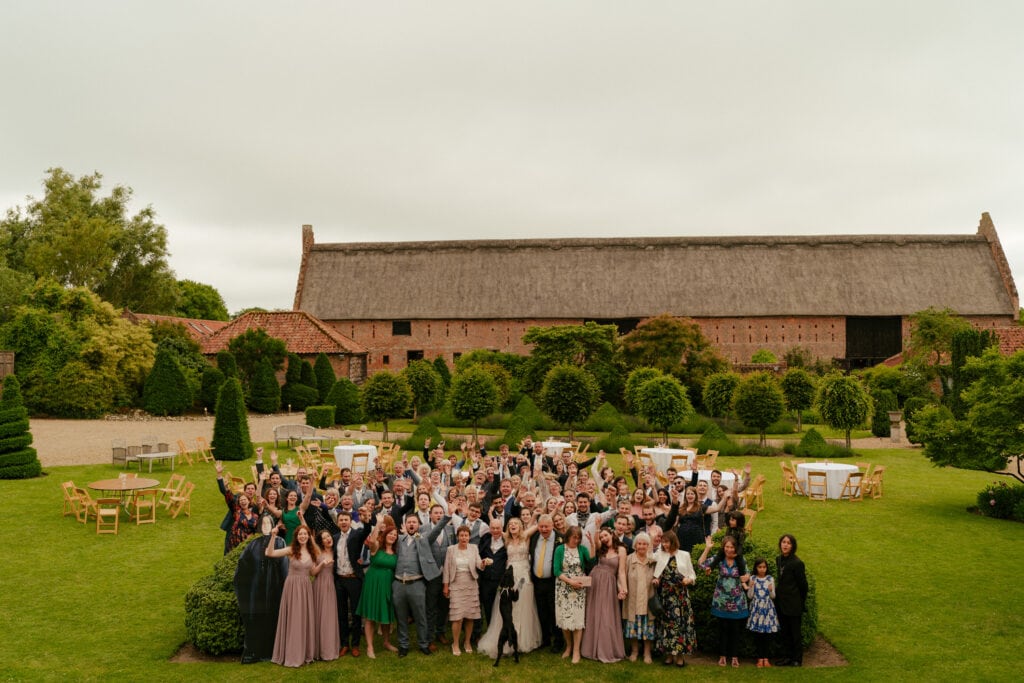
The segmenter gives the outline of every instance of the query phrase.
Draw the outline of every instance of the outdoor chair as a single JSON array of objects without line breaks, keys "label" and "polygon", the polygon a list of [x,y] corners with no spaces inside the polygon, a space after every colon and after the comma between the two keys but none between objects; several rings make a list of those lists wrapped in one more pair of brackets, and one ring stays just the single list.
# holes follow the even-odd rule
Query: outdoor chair
[{"label": "outdoor chair", "polygon": [[806,486],[807,497],[811,500],[819,500],[823,501],[827,500],[827,474],[823,471],[809,471],[807,474],[807,488]]},{"label": "outdoor chair", "polygon": [[157,503],[168,509],[171,497],[179,494],[182,487],[185,481],[185,476],[181,474],[171,474],[168,484],[164,487],[157,489],[159,495]]},{"label": "outdoor chair", "polygon": [[96,534],[118,534],[119,522],[121,507],[121,501],[117,498],[102,498],[95,501],[96,519]]},{"label": "outdoor chair", "polygon": [[200,436],[195,439],[197,447],[196,451],[199,458],[201,458],[205,462],[213,462],[215,459],[213,455],[213,447],[210,446],[205,438]]},{"label": "outdoor chair", "polygon": [[171,503],[168,510],[171,514],[171,518],[176,518],[184,508],[187,516],[191,516],[190,512],[191,496],[195,486],[193,482],[186,482],[179,494],[171,497]]},{"label": "outdoor chair", "polygon": [[748,537],[751,535],[755,519],[757,515],[757,511],[749,508],[745,508],[741,511],[744,516],[745,520],[744,530]]},{"label": "outdoor chair", "polygon": [[864,477],[863,473],[858,471],[849,473],[845,481],[840,495],[840,499],[849,499],[851,502],[863,500],[863,489],[862,482]]},{"label": "outdoor chair", "polygon": [[63,493],[63,516],[73,515],[78,519],[81,506],[81,502],[75,490],[75,486],[73,481],[66,481],[61,484]]},{"label": "outdoor chair", "polygon": [[193,455],[196,454],[194,450],[187,447],[184,440],[181,439],[177,440],[178,455],[182,460],[190,465],[194,465]]},{"label": "outdoor chair", "polygon": [[132,500],[132,512],[137,525],[152,523],[156,522],[157,495],[158,491],[155,489],[147,489],[136,492]]}]

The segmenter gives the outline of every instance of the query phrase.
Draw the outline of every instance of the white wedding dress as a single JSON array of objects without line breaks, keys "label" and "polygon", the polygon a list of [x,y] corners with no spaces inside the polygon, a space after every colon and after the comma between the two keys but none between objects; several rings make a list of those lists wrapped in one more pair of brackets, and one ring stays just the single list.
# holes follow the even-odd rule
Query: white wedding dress
[{"label": "white wedding dress", "polygon": [[[513,568],[516,585],[523,577],[525,581],[519,592],[519,598],[513,605],[513,619],[518,635],[519,653],[530,652],[540,646],[542,636],[530,573],[528,547],[525,543],[517,546],[508,546],[508,563]],[[494,603],[491,622],[487,630],[478,642],[477,650],[493,659],[497,657],[497,646],[502,624],[502,619],[499,608],[500,589]],[[504,651],[506,655],[511,654],[512,648],[506,644]]]}]

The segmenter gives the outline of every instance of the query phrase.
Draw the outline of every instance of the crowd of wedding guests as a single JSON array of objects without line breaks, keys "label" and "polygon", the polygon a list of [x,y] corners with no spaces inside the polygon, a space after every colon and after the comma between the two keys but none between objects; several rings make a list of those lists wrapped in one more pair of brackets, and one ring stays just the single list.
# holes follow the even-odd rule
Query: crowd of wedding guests
[{"label": "crowd of wedding guests", "polygon": [[[261,555],[239,563],[239,571],[278,576],[267,610],[245,625],[274,620],[263,637],[268,659],[288,667],[346,656],[376,658],[381,648],[405,658],[413,646],[425,656],[448,647],[453,657],[476,651],[492,657],[547,648],[576,664],[582,657],[607,663],[626,659],[680,666],[696,648],[694,609],[708,609],[719,622],[721,666],[739,666],[737,647],[744,626],[756,636],[758,667],[769,666],[771,639],[778,636],[787,656],[777,664],[801,665],[800,625],[808,588],[795,537],[780,538],[776,577],[769,575],[767,559],[742,557],[744,518],[736,502],[750,480],[749,464],[726,487],[718,470],[706,481],[643,469],[627,460],[632,483],[609,468],[602,452],[583,462],[546,453],[528,438],[514,453],[505,445],[493,456],[481,444],[467,442],[453,455],[427,441],[422,455],[397,461],[389,473],[378,467],[364,474],[344,469],[329,479],[299,467],[294,478],[282,477],[275,452],[267,469],[258,448],[258,479],[237,495],[226,489],[217,463],[218,482],[229,511],[223,520],[226,553],[262,528],[265,541],[245,549]],[[697,544],[706,544],[697,569],[718,576],[711,605],[693,605],[689,590],[697,578],[689,551]],[[242,593],[268,592],[236,577],[240,607],[250,602]],[[727,530],[719,551],[712,556],[712,535],[720,528]],[[511,619],[517,639],[511,643],[503,619]]]}]

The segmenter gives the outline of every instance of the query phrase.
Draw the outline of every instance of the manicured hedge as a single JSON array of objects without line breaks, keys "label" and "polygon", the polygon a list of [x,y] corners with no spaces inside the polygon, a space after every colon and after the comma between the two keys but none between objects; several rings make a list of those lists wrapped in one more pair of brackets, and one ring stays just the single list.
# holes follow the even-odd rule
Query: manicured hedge
[{"label": "manicured hedge", "polygon": [[36,450],[30,446],[32,441],[27,414],[20,391],[20,384],[16,376],[12,374],[4,378],[2,400],[0,400],[0,479],[22,479],[40,476],[41,467]]},{"label": "manicured hedge", "polygon": [[335,423],[335,407],[332,405],[322,405],[320,406],[308,406],[305,410],[305,416],[306,424],[313,427],[323,429],[332,427]]},{"label": "manicured hedge", "polygon": [[185,596],[185,625],[190,640],[196,648],[209,654],[218,655],[230,652],[241,651],[244,641],[244,629],[234,591],[233,578],[242,551],[249,541],[241,544],[215,563],[213,573],[198,580],[190,587]]}]

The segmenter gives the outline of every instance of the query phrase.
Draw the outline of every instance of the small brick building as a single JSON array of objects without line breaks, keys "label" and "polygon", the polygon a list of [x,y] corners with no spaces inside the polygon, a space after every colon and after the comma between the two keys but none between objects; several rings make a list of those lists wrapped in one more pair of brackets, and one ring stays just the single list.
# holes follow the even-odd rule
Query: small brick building
[{"label": "small brick building", "polygon": [[520,339],[531,325],[580,324],[588,320],[617,324],[621,332],[629,331],[646,318],[663,313],[694,318],[725,357],[734,362],[749,361],[754,352],[764,347],[779,355],[799,344],[821,359],[837,359],[849,367],[872,365],[901,351],[909,332],[906,316],[929,307],[950,308],[983,328],[1013,325],[1018,317],[1018,294],[993,223],[986,212],[975,234],[740,237],[489,240],[383,243],[315,243],[312,226],[302,226],[302,256],[293,309],[309,313],[367,349],[366,371],[403,368],[412,359],[443,356],[449,363],[468,350],[482,348],[524,354],[530,350]]}]

